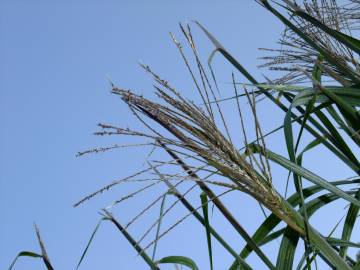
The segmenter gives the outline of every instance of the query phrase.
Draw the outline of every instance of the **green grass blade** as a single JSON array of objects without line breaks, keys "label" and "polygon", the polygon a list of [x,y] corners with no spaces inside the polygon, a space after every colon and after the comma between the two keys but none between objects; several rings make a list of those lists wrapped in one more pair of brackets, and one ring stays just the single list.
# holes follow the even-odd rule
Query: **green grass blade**
[{"label": "green grass blade", "polygon": [[[350,240],[353,230],[359,211],[359,207],[353,204],[351,204],[347,213],[344,224],[342,234],[342,240],[346,242]],[[345,258],[347,250],[347,246],[342,246],[341,245],[339,254],[344,258]],[[360,188],[356,193],[355,197],[356,199],[360,199]]]},{"label": "green grass blade", "polygon": [[103,217],[97,224],[91,235],[91,236],[81,256],[76,268],[77,269],[79,268],[82,262],[85,257],[88,250],[97,232],[101,224],[104,219]]},{"label": "green grass blade", "polygon": [[139,254],[152,270],[160,270],[157,266],[156,264],[147,254],[132,237],[127,231],[114,217],[111,213],[106,210],[103,210],[105,214],[104,215],[105,218],[114,224],[117,228],[124,236]]},{"label": "green grass blade", "polygon": [[308,268],[308,264],[311,264],[314,259],[316,258],[313,256],[308,260],[309,255],[311,254],[312,250],[308,249],[307,251],[306,249],[302,257],[299,262],[297,267],[296,270],[301,270],[302,265],[304,264],[305,260],[307,260],[307,265],[305,265],[303,269]]},{"label": "green grass blade", "polygon": [[[306,108],[305,115],[303,119],[296,143],[296,146],[294,146],[293,139],[293,135],[291,117],[291,105],[289,110],[286,114],[284,122],[284,129],[285,139],[290,160],[296,164],[301,165],[301,159],[296,159],[295,154],[297,150],[302,134],[306,122],[309,117],[313,107],[316,97],[309,102]],[[299,235],[289,227],[284,235],[278,256],[277,263],[277,269],[291,269],[293,264],[294,256],[296,247],[299,237]],[[302,180],[300,176],[293,172],[294,183],[296,190],[299,194],[301,199],[300,207],[305,205],[302,186]],[[305,240],[305,250],[309,249],[308,240],[308,226],[309,228],[308,220],[308,216],[306,210],[303,213],[304,222],[306,235]],[[281,261],[286,257],[285,262]]]},{"label": "green grass blade", "polygon": [[54,269],[47,254],[44,242],[43,241],[40,234],[40,231],[36,224],[34,224],[35,229],[38,241],[41,251],[42,258],[45,265],[48,270],[54,270]]},{"label": "green grass blade", "polygon": [[160,207],[159,220],[158,224],[157,225],[155,239],[157,240],[155,241],[152,256],[152,260],[156,259],[155,258],[155,256],[157,249],[158,241],[160,233],[161,224],[162,224],[164,210],[165,204],[165,202],[167,194],[165,194],[162,199]]},{"label": "green grass blade", "polygon": [[[326,94],[317,91],[315,87],[301,87],[289,85],[272,85],[260,84],[255,86],[261,87],[260,86],[264,89],[269,90],[274,90],[284,94],[290,94],[294,93],[296,95],[292,103],[294,107],[302,105],[306,105],[315,95],[316,97],[316,103],[324,103],[330,100]],[[360,97],[359,88],[354,87],[334,86],[326,86],[327,90],[341,98],[349,105],[359,107],[360,105]],[[229,100],[236,97],[225,98],[219,101],[224,101]]]},{"label": "green grass blade", "polygon": [[169,257],[165,257],[158,261],[157,260],[157,264],[170,264],[168,263],[174,264],[178,264],[186,266],[191,269],[194,270],[199,270],[199,269],[196,264],[193,260],[187,257],[181,256],[167,256]]},{"label": "green grass blade", "polygon": [[273,161],[277,163],[287,169],[307,179],[313,183],[322,187],[327,190],[356,205],[360,207],[360,201],[355,198],[348,195],[343,191],[338,188],[319,176],[289,160],[269,150],[265,149],[260,149],[260,147],[254,144],[251,148],[253,152],[260,153],[266,153],[268,158]]},{"label": "green grass blade", "polygon": [[[326,89],[335,95],[342,98],[346,103],[352,106],[356,106],[356,107],[360,106],[360,94],[358,88],[350,87],[327,86],[326,85]],[[325,103],[331,100],[325,93],[319,93],[313,88],[305,88],[296,95],[293,102],[293,107],[307,104],[316,94],[316,103]],[[288,93],[287,91],[283,93]]]},{"label": "green grass blade", "polygon": [[205,224],[207,241],[208,249],[210,264],[210,269],[213,270],[213,260],[212,251],[211,238],[209,221],[208,212],[208,203],[206,193],[202,192],[200,196],[201,200],[203,213]]},{"label": "green grass blade", "polygon": [[302,158],[305,153],[310,150],[321,144],[323,140],[325,140],[325,138],[323,139],[319,139],[317,138],[315,139],[306,145],[302,151],[298,154],[297,159],[298,163],[301,163],[302,162]]},{"label": "green grass blade", "polygon": [[285,228],[281,228],[283,229],[280,229],[270,234],[269,234],[261,240],[258,244],[260,246],[264,245],[278,238],[279,237],[285,232]]},{"label": "green grass blade", "polygon": [[351,149],[340,134],[335,127],[324,113],[320,111],[318,111],[314,113],[316,114],[316,115],[327,129],[332,136],[336,142],[336,145],[339,150],[345,155],[355,164],[357,164],[358,168],[360,168],[360,165],[356,157],[353,153]]},{"label": "green grass blade", "polygon": [[357,133],[354,129],[347,125],[337,112],[332,106],[330,106],[326,108],[326,109],[330,116],[334,119],[341,129],[345,131],[349,137],[350,138],[359,146],[360,146],[360,134]]},{"label": "green grass blade", "polygon": [[358,243],[351,242],[349,241],[345,241],[341,239],[335,238],[326,238],[326,240],[330,245],[334,246],[347,247],[351,247],[360,248],[360,244]]},{"label": "green grass blade", "polygon": [[[294,151],[294,155],[296,154],[305,126],[305,125],[311,114],[314,108],[317,96],[317,92],[316,91],[312,98],[306,105],[306,107],[303,120],[302,121],[300,129],[295,147]],[[320,62],[321,64],[323,60],[323,56],[319,55],[313,70],[313,76],[317,81],[321,82],[321,77],[322,71],[319,65]],[[295,158],[293,161],[296,162]],[[289,124],[291,125],[291,121]],[[293,104],[290,105],[293,106]]]},{"label": "green grass blade", "polygon": [[289,227],[287,227],[284,233],[284,234],[280,247],[277,259],[277,263],[276,266],[278,270],[289,270],[293,269],[293,264],[296,247],[298,243],[299,238],[299,234],[295,231]]},{"label": "green grass blade", "polygon": [[291,107],[286,114],[285,116],[284,123],[284,132],[287,149],[289,156],[290,160],[293,162],[295,162],[295,152],[293,140],[292,122],[291,119]]},{"label": "green grass blade", "polygon": [[[347,119],[352,123],[355,130],[359,130],[360,128],[360,116],[358,112],[343,99],[325,87],[319,86],[320,90],[331,100],[336,104],[341,111],[345,118]],[[357,92],[359,91],[358,89]]]},{"label": "green grass blade", "polygon": [[[322,207],[336,200],[340,199],[340,198],[337,194],[333,194],[329,193],[320,196],[310,201],[306,204],[306,208],[310,217],[311,216],[318,210]],[[300,212],[304,211],[303,207],[302,209],[301,207]]]},{"label": "green grass blade", "polygon": [[42,258],[42,255],[32,252],[28,251],[21,251],[23,252],[19,252],[18,254],[12,262],[9,268],[7,269],[10,270],[14,267],[14,266],[17,261],[20,257],[27,257],[38,258]]}]

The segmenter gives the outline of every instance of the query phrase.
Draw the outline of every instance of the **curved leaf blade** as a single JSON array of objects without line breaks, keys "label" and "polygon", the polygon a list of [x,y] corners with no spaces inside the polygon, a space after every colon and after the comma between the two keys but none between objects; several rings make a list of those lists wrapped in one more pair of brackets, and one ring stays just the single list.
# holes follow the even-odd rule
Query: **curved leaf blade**
[{"label": "curved leaf blade", "polygon": [[196,264],[193,260],[187,257],[181,256],[167,256],[169,257],[165,257],[158,261],[157,260],[157,264],[170,264],[168,263],[174,264],[178,264],[186,266],[191,269],[194,270],[199,270],[199,269]]},{"label": "curved leaf blade", "polygon": [[10,270],[13,268],[19,257],[27,257],[38,258],[42,258],[42,255],[32,252],[28,251],[21,251],[23,252],[19,252],[18,254],[12,262],[9,268],[7,269]]},{"label": "curved leaf blade", "polygon": [[360,207],[360,201],[353,197],[348,195],[346,193],[319,176],[287,159],[267,149],[260,150],[260,146],[253,144],[251,148],[253,152],[262,153],[266,153],[268,158],[273,161],[277,163],[287,169],[307,179],[313,183],[322,187],[332,193],[336,194],[342,198]]}]

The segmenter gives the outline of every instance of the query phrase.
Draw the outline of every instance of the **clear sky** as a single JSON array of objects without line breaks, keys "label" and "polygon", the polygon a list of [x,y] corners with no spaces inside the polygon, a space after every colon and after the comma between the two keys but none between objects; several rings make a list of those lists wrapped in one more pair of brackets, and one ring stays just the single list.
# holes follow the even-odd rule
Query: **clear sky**
[{"label": "clear sky", "polygon": [[[74,269],[84,247],[99,218],[98,210],[135,189],[130,185],[118,187],[78,208],[71,207],[81,197],[114,180],[127,176],[141,168],[148,149],[122,150],[78,158],[74,155],[79,151],[98,146],[127,143],[126,138],[99,138],[93,135],[99,122],[113,123],[123,127],[138,127],[134,118],[119,98],[110,94],[109,77],[117,85],[148,95],[152,90],[152,84],[148,77],[138,66],[139,61],[149,64],[160,74],[184,90],[188,96],[194,93],[190,88],[190,79],[168,34],[169,30],[181,37],[177,22],[190,22],[195,19],[202,23],[252,72],[259,78],[265,70],[259,71],[256,67],[262,54],[256,49],[260,47],[273,47],[282,30],[281,24],[253,0],[203,1],[141,1],[137,0],[93,1],[0,0],[0,119],[1,123],[0,142],[0,207],[2,216],[0,226],[0,269],[6,269],[15,255],[22,250],[39,251],[33,227],[34,221],[39,225],[51,259],[56,269]],[[147,267],[124,238],[109,224],[103,224],[81,269],[143,269]],[[191,218],[165,238],[159,248],[159,255],[186,255],[194,258],[202,269],[208,269],[204,230],[195,230],[195,224]],[[255,202],[243,205],[244,199],[231,199],[229,204],[239,204],[238,219],[252,232],[259,221],[252,215]],[[139,211],[144,202],[150,201],[146,194],[139,200],[135,200],[114,211],[119,220],[125,222]],[[268,130],[281,122],[283,115],[276,112],[264,102],[264,129]],[[211,50],[211,44],[193,24],[194,34],[204,60]],[[233,260],[216,245],[215,264],[218,270],[229,265]],[[231,69],[219,56],[215,60],[217,71],[224,81],[229,81]],[[18,262],[16,269],[39,269],[40,261],[24,258]],[[242,242],[232,229],[222,224],[216,224],[224,230],[225,237],[232,239],[239,250]],[[131,231],[138,237],[146,229],[152,217],[144,217],[145,221],[135,224]],[[282,141],[273,144],[275,148],[283,147]]]}]

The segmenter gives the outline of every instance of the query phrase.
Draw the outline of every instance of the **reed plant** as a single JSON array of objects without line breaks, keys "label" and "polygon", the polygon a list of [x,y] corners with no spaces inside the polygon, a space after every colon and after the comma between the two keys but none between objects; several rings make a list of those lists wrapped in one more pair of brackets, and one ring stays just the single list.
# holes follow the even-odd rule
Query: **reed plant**
[{"label": "reed plant", "polygon": [[[360,196],[359,182],[360,166],[358,158],[360,142],[360,68],[359,63],[360,41],[355,36],[359,28],[360,1],[354,0],[339,3],[334,0],[304,1],[300,4],[290,0],[274,1],[258,0],[259,5],[279,19],[286,28],[280,40],[281,49],[265,49],[270,55],[264,57],[262,66],[280,73],[276,79],[258,82],[204,26],[197,22],[193,23],[194,27],[199,27],[215,48],[205,67],[202,62],[189,25],[179,25],[185,41],[184,45],[171,33],[171,38],[192,78],[199,102],[194,102],[183,96],[182,92],[168,82],[146,65],[140,65],[153,79],[156,99],[149,99],[133,91],[112,85],[112,93],[120,97],[134,115],[144,126],[145,130],[135,130],[102,123],[96,135],[102,136],[115,135],[139,137],[151,142],[137,144],[141,147],[149,145],[158,151],[168,154],[169,160],[155,161],[148,157],[146,168],[120,180],[111,183],[80,200],[75,207],[121,183],[143,180],[147,183],[144,187],[122,198],[103,210],[101,222],[97,225],[78,264],[79,268],[102,221],[109,221],[122,233],[151,269],[160,269],[163,264],[182,265],[192,269],[199,269],[194,259],[179,255],[155,259],[155,251],[162,238],[189,216],[195,218],[206,235],[210,269],[213,269],[212,241],[216,240],[234,259],[232,264],[221,269],[256,269],[246,260],[253,251],[268,269],[317,269],[317,263],[320,259],[332,269],[360,269],[359,260],[348,253],[349,247],[360,248],[359,244],[355,242],[354,227],[359,214]],[[235,196],[240,193],[245,193],[258,202],[264,214],[264,220],[251,236],[235,216],[236,208],[228,208],[222,201],[222,196],[230,192]],[[311,156],[315,148],[322,147],[328,151],[321,151],[321,155],[333,155],[353,172],[354,177],[335,181],[322,177],[302,166],[305,152]],[[143,195],[145,190],[163,184],[168,189],[147,206],[124,227],[111,212],[112,207],[129,198]],[[333,227],[342,233],[339,237],[319,231],[317,224],[311,222],[311,216],[330,203],[341,200],[347,202],[349,207],[344,210],[345,218],[339,221],[330,216],[323,217],[337,225]],[[231,75],[233,96],[224,99],[220,99],[220,91],[212,65],[214,54],[219,54],[234,67],[237,73]],[[267,99],[284,113],[283,125],[265,134],[261,128],[261,119],[256,115],[262,99]],[[211,203],[246,243],[242,250],[235,250],[233,244],[222,237],[221,228],[215,229],[211,224],[208,207]],[[151,208],[160,204],[160,215],[140,239],[136,239],[128,231],[129,226]],[[295,194],[288,196],[277,189],[270,169],[275,162],[288,172],[288,185],[294,185]],[[222,105],[230,99],[234,102],[243,136],[242,146],[234,140],[231,127],[239,124],[228,121]],[[189,212],[167,229],[161,230],[162,221],[175,203],[182,204]],[[286,144],[287,157],[272,151],[266,145],[267,136],[282,130]],[[250,140],[240,99],[245,99],[253,120],[255,138]],[[272,261],[261,246],[281,238],[276,262]],[[42,257],[48,269],[52,269],[38,232],[42,254],[20,252],[19,256]],[[126,146],[115,145],[110,147],[93,149],[79,153],[79,156],[95,152],[102,152]],[[193,190],[199,190],[201,201],[197,204],[186,197]],[[154,229],[157,235],[150,243],[143,245],[143,239]],[[164,207],[164,200],[172,195],[176,202],[169,208]],[[183,193],[178,188],[185,183],[191,183],[191,187]],[[238,83],[237,78],[240,74],[247,82]],[[149,255],[149,248],[153,246],[153,256]],[[146,182],[146,174],[153,175]],[[185,47],[190,50],[190,55],[185,53]],[[295,252],[302,253],[300,257],[295,256]]]}]

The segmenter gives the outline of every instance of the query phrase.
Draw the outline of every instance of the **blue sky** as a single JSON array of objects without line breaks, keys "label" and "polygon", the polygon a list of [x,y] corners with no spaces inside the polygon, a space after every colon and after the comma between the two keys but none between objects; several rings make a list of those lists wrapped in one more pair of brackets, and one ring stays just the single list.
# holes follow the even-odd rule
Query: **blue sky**
[{"label": "blue sky", "polygon": [[[265,70],[258,70],[259,47],[273,47],[282,30],[280,23],[253,1],[138,1],[40,1],[0,0],[0,118],[2,126],[0,137],[1,148],[0,197],[2,220],[0,227],[0,268],[5,270],[17,252],[24,250],[39,251],[33,228],[34,221],[39,225],[51,259],[56,269],[74,269],[94,226],[99,219],[98,210],[135,189],[130,185],[118,187],[78,208],[72,208],[73,203],[83,196],[112,181],[129,175],[141,168],[148,149],[122,150],[78,158],[74,155],[79,151],[99,146],[129,143],[126,138],[99,138],[93,135],[99,122],[111,123],[124,127],[139,127],[134,118],[119,98],[110,94],[109,78],[119,87],[135,89],[139,94],[152,95],[152,81],[139,67],[138,62],[149,64],[160,74],[183,90],[186,95],[194,95],[190,79],[168,34],[170,30],[180,37],[178,22],[185,23],[195,19],[202,23],[252,72],[259,78]],[[145,265],[128,243],[110,224],[103,224],[81,269],[145,269]],[[159,255],[187,255],[193,257],[204,270],[208,267],[204,230],[194,230],[196,222],[188,220],[166,237],[159,248]],[[239,219],[252,232],[260,220],[251,215],[256,203],[243,204],[249,198],[241,196],[240,200],[223,198],[230,204],[240,204]],[[135,199],[115,211],[116,215],[123,223],[140,210],[144,202],[151,199],[145,196],[140,199]],[[264,115],[264,129],[268,130],[281,122],[283,116],[265,102],[260,112]],[[203,59],[211,52],[211,44],[196,27],[192,25]],[[219,56],[215,59],[216,69],[223,82],[229,81],[231,69]],[[232,259],[216,246],[215,264],[219,269],[230,264]],[[39,269],[41,262],[21,258],[15,269]],[[218,226],[224,230],[224,234],[240,248],[241,240],[226,224],[219,222]],[[136,236],[140,236],[152,216],[144,216],[144,222],[136,223],[131,230]],[[275,150],[283,146],[283,142],[274,140],[272,144]],[[250,261],[256,261],[256,257],[250,257]]]}]

